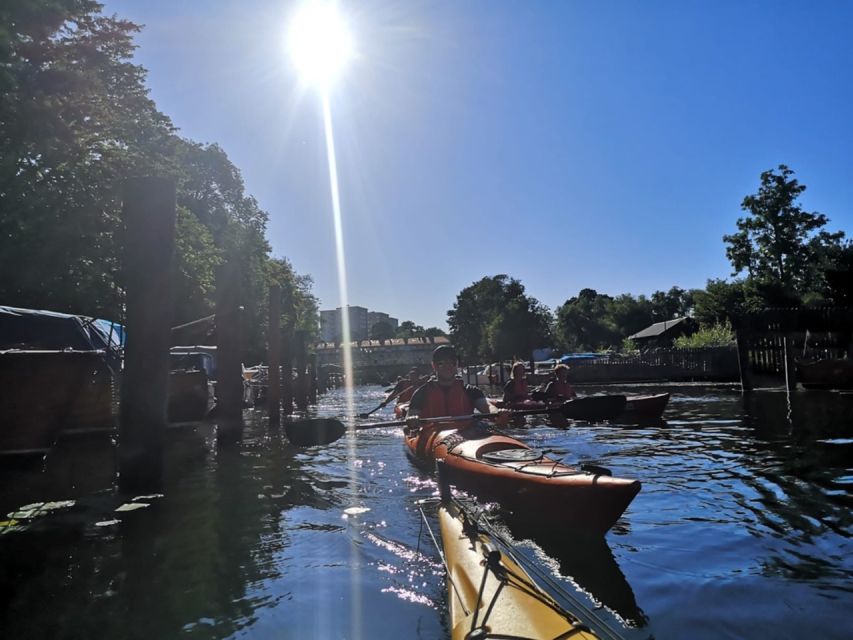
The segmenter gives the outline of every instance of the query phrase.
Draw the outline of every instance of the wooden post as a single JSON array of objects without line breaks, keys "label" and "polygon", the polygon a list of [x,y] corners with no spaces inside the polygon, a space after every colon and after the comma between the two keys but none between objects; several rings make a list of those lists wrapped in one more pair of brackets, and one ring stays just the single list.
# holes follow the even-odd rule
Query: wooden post
[{"label": "wooden post", "polygon": [[281,339],[281,404],[284,415],[292,415],[293,405],[293,380],[292,371],[293,367],[292,346],[293,320],[295,313],[289,288],[285,288],[282,294],[282,308],[286,315],[286,321],[282,328]]},{"label": "wooden post", "polygon": [[316,404],[318,399],[318,389],[317,366],[317,356],[316,352],[308,359],[308,383],[309,387],[308,394],[308,399],[311,404]]},{"label": "wooden post", "polygon": [[788,331],[783,337],[783,342],[784,350],[786,382],[788,392],[795,391],[797,387],[796,364],[796,356],[794,348],[794,333]]},{"label": "wooden post", "polygon": [[742,330],[736,330],[736,339],[739,371],[741,380],[742,392],[750,392],[753,388],[753,381],[747,341]]},{"label": "wooden post", "polygon": [[217,298],[216,303],[217,373],[217,383],[216,387],[217,403],[218,440],[220,444],[239,441],[241,437],[242,425],[243,381],[241,346],[242,322],[242,308],[239,303],[240,285],[240,271],[236,263],[230,261],[218,266],[216,277]]},{"label": "wooden post", "polygon": [[176,185],[173,179],[159,177],[132,178],[124,184],[123,218],[125,230],[124,247],[124,277],[126,289],[126,333],[125,362],[121,386],[119,466],[119,483],[122,491],[129,493],[156,489],[161,482],[163,439],[166,424],[169,377],[169,349],[171,318],[171,268],[174,249],[176,210]]},{"label": "wooden post", "polygon": [[270,426],[278,426],[280,422],[280,410],[281,388],[280,382],[281,336],[280,322],[281,316],[281,288],[277,285],[271,285],[269,289],[268,351],[268,373],[267,402]]},{"label": "wooden post", "polygon": [[296,370],[295,393],[295,403],[298,409],[305,410],[308,405],[308,390],[306,380],[307,357],[306,340],[305,331],[299,330],[294,333],[294,361]]}]

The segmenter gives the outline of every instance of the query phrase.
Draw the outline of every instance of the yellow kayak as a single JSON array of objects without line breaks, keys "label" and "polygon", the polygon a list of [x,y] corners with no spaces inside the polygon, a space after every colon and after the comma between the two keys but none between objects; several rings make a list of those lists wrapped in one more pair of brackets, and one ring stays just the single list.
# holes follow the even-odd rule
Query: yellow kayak
[{"label": "yellow kayak", "polygon": [[448,596],[452,640],[476,640],[490,638],[600,640],[580,619],[563,608],[534,582],[528,573],[485,531],[471,517],[456,501],[444,500],[439,507],[439,518],[444,557],[448,573]]}]

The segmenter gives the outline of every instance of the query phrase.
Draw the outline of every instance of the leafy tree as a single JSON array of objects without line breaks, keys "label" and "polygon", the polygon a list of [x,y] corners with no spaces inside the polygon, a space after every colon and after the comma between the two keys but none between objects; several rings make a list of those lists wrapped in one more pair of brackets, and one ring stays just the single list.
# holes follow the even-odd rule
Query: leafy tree
[{"label": "leafy tree", "polygon": [[628,294],[622,294],[610,300],[601,300],[605,304],[602,310],[604,323],[622,338],[629,336],[641,330],[654,322],[654,304],[642,294],[636,298]]},{"label": "leafy tree", "polygon": [[421,326],[416,324],[412,321],[407,320],[400,323],[397,330],[396,335],[397,338],[406,338],[421,337],[425,329]]},{"label": "leafy tree", "polygon": [[560,345],[567,350],[572,351],[594,350],[621,343],[624,336],[614,326],[608,314],[613,300],[611,296],[599,293],[593,289],[585,288],[580,291],[578,295],[569,299],[557,309],[555,334]]},{"label": "leafy tree", "polygon": [[722,237],[727,246],[726,253],[732,264],[734,277],[744,271],[767,298],[769,305],[799,299],[810,291],[818,291],[826,287],[814,265],[838,248],[844,236],[843,232],[830,233],[820,229],[829,221],[824,214],[805,211],[795,202],[806,188],[793,177],[793,171],[784,165],[778,165],[778,173],[772,170],[762,172],[758,193],[744,197],[741,208],[749,214],[737,220],[738,233]]},{"label": "leafy tree", "polygon": [[311,276],[298,274],[288,259],[284,258],[275,258],[268,261],[269,279],[272,284],[277,284],[281,287],[282,295],[282,311],[281,324],[293,326],[297,330],[306,331],[309,337],[313,339],[319,334],[318,317],[318,301],[312,292],[313,280]]},{"label": "leafy tree", "polygon": [[550,312],[534,298],[525,295],[524,287],[519,281],[504,274],[486,277],[461,290],[453,307],[447,314],[451,340],[456,347],[462,359],[466,361],[481,361],[512,356],[526,357],[535,347],[550,343]]},{"label": "leafy tree", "polygon": [[667,292],[657,291],[652,294],[651,298],[653,322],[660,322],[686,316],[689,314],[693,306],[692,293],[674,285]]},{"label": "leafy tree", "polygon": [[426,328],[411,321],[402,321],[397,329],[395,337],[400,338],[424,338],[440,336],[446,336],[445,332],[439,328],[435,327]]},{"label": "leafy tree", "polygon": [[144,70],[130,62],[136,25],[124,20],[100,15],[100,4],[86,0],[11,0],[0,7],[0,274],[0,297],[24,306],[48,306],[56,309],[116,317],[121,309],[122,291],[117,280],[119,269],[116,235],[119,227],[119,184],[126,175],[149,173],[157,158],[169,153],[174,131],[167,117],[157,111],[144,86]]},{"label": "leafy tree", "polygon": [[376,340],[387,340],[395,337],[395,331],[390,323],[383,321],[378,321],[372,326],[370,333],[371,333],[370,338]]},{"label": "leafy tree", "polygon": [[287,260],[272,260],[265,235],[267,215],[245,191],[240,172],[217,145],[202,145],[178,137],[169,119],[157,110],[145,86],[145,70],[132,62],[133,38],[139,27],[131,22],[101,15],[101,5],[91,0],[9,0],[0,5],[0,276],[0,299],[27,306],[122,319],[124,291],[121,266],[121,183],[131,175],[169,175],[177,178],[177,204],[174,321],[178,325],[210,314],[214,308],[216,267],[226,260],[238,267],[245,316],[247,360],[264,353],[268,284],[280,279],[291,288],[294,325],[316,336],[316,301],[310,293],[311,279],[294,273]]}]

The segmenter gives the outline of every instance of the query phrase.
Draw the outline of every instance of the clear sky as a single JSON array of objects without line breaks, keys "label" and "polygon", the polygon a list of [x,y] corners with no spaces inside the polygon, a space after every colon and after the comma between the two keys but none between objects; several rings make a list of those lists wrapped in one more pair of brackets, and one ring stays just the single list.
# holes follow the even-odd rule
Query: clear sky
[{"label": "clear sky", "polygon": [[[330,96],[338,157],[350,302],[428,326],[445,327],[446,313],[462,289],[485,276],[505,273],[522,281],[528,293],[553,309],[586,286],[607,294],[649,294],[658,289],[704,287],[707,280],[731,275],[721,237],[734,231],[743,196],[757,191],[760,173],[784,162],[808,188],[800,203],[831,218],[827,229],[853,232],[853,2],[760,0],[654,1],[364,0],[340,4],[354,33],[357,56]],[[263,0],[106,0],[104,11],[144,24],[135,60],[147,68],[152,98],[188,139],[220,144],[243,175],[247,190],[271,216],[267,232],[275,255],[289,258],[298,272],[312,275],[322,309],[339,306],[333,226],[320,101],[301,86],[282,45],[295,3]]]}]

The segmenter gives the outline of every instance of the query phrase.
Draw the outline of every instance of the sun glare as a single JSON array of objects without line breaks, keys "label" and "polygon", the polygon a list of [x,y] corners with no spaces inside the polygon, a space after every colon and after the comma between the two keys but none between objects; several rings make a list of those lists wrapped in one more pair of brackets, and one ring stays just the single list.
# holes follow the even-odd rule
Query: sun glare
[{"label": "sun glare", "polygon": [[333,82],[352,56],[353,50],[351,34],[345,21],[338,11],[335,3],[330,0],[308,0],[294,15],[288,30],[287,44],[290,55],[296,68],[305,81],[325,89]]}]

